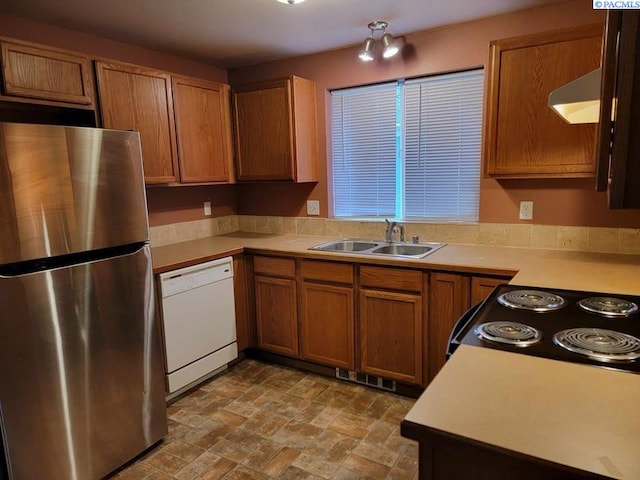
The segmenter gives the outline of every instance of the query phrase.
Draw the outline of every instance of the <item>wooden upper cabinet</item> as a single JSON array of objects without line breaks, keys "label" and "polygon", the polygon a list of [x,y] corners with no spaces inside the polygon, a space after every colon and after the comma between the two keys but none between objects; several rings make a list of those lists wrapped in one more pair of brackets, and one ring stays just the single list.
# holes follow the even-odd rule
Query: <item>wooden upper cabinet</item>
[{"label": "wooden upper cabinet", "polygon": [[171,82],[170,74],[135,66],[98,61],[96,65],[103,128],[111,129],[134,130],[140,133],[145,183],[169,183],[178,181],[177,155]]},{"label": "wooden upper cabinet", "polygon": [[180,172],[180,181],[184,183],[199,182],[227,182],[231,181],[233,155],[232,150],[231,119],[229,99],[229,86],[222,84],[186,77],[172,76],[173,97],[175,113]]},{"label": "wooden upper cabinet", "polygon": [[607,14],[607,26],[603,51],[603,68],[600,117],[598,137],[598,167],[597,190],[608,190],[609,208],[615,209],[632,208],[640,208],[640,123],[640,13],[636,10],[609,10]]},{"label": "wooden upper cabinet", "polygon": [[238,181],[282,181],[305,182],[317,181],[316,83],[294,76],[286,78],[243,85],[234,88],[234,109],[237,177]]},{"label": "wooden upper cabinet", "polygon": [[88,106],[94,106],[94,84],[90,61],[88,57],[56,49],[23,42],[8,41],[2,40],[1,45],[3,77],[3,93],[6,95]]},{"label": "wooden upper cabinet", "polygon": [[485,141],[485,174],[495,178],[591,177],[595,175],[595,139],[596,125],[569,125],[548,106],[548,96],[555,89],[599,67],[602,41],[602,25],[594,25],[491,42],[490,49]]}]

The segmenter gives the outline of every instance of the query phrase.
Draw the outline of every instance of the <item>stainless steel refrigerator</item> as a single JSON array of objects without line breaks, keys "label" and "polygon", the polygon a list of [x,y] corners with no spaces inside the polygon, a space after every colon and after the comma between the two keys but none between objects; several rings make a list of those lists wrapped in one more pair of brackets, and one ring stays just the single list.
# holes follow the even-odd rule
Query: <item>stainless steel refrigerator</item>
[{"label": "stainless steel refrigerator", "polygon": [[154,300],[145,195],[139,138],[136,132],[54,126],[0,123],[0,422],[6,474],[10,480],[91,480],[103,477],[165,436],[167,429],[160,336],[154,317]]}]

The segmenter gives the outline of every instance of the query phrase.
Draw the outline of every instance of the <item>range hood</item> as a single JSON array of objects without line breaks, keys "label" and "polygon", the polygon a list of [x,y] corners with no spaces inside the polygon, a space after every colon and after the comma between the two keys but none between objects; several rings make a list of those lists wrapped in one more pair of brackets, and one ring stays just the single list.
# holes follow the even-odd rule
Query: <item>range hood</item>
[{"label": "range hood", "polygon": [[597,123],[599,120],[601,76],[601,69],[599,68],[551,92],[549,96],[548,105],[566,121],[571,124],[592,123]]}]

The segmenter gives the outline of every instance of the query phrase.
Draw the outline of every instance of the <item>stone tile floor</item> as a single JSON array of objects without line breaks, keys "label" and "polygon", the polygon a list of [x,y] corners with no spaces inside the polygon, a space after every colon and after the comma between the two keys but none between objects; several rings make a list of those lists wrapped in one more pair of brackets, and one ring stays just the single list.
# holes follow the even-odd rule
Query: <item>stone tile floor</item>
[{"label": "stone tile floor", "polygon": [[113,480],[190,480],[333,479],[377,479],[396,480],[417,478],[417,444],[400,436],[399,423],[415,400],[351,383],[251,360],[244,360],[223,374],[200,386],[168,407],[169,433],[164,442],[116,475]]}]

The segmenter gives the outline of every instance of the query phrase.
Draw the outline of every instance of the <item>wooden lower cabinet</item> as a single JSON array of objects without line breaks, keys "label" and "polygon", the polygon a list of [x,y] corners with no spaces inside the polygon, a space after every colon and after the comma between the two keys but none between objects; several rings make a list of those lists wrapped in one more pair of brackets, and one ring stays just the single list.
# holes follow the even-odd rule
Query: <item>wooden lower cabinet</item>
[{"label": "wooden lower cabinet", "polygon": [[577,472],[569,467],[548,463],[539,459],[531,458],[498,448],[485,446],[469,439],[455,439],[437,433],[408,430],[403,422],[401,426],[402,436],[419,441],[419,480],[530,480],[583,480],[589,478],[606,478],[591,474]]},{"label": "wooden lower cabinet", "polygon": [[436,272],[430,275],[429,319],[428,346],[428,363],[429,367],[428,378],[432,380],[445,363],[447,346],[451,331],[459,317],[466,312],[470,305],[470,278],[462,275]]},{"label": "wooden lower cabinet", "polygon": [[359,324],[360,346],[360,370],[365,373],[414,384],[422,384],[422,297],[419,295],[362,289],[360,293],[360,313]]},{"label": "wooden lower cabinet", "polygon": [[298,332],[296,294],[296,283],[294,279],[277,278],[255,275],[255,293],[257,340],[257,346],[262,349],[287,356],[298,357]]},{"label": "wooden lower cabinet", "polygon": [[[255,346],[260,349],[322,365],[341,368],[408,384],[426,386],[444,365],[450,334],[457,320],[473,305],[484,299],[496,285],[508,282],[508,277],[473,276],[462,273],[428,272],[410,268],[366,265],[302,258],[257,255],[243,265],[239,260],[234,264],[239,273],[244,268],[248,286],[253,288],[247,298],[255,297],[255,302],[239,303],[240,320],[245,317],[255,318],[255,325],[250,321],[239,322],[239,343],[243,348]],[[242,289],[242,274],[237,277],[237,286]]]},{"label": "wooden lower cabinet", "polygon": [[446,360],[446,353],[451,332],[458,319],[472,306],[484,300],[493,290],[497,285],[508,283],[509,277],[486,277],[447,273],[435,272],[430,274],[428,337],[428,382],[432,380],[443,366]]},{"label": "wooden lower cabinet", "polygon": [[352,287],[336,286],[304,282],[301,284],[300,301],[300,358],[321,364],[355,370],[354,339],[355,326],[354,321],[354,291]]},{"label": "wooden lower cabinet", "polygon": [[473,306],[479,303],[489,296],[495,287],[501,284],[508,283],[508,279],[488,277],[471,277],[471,297],[470,306]]}]

